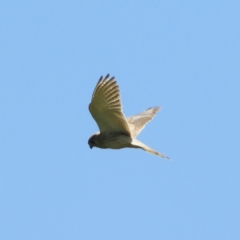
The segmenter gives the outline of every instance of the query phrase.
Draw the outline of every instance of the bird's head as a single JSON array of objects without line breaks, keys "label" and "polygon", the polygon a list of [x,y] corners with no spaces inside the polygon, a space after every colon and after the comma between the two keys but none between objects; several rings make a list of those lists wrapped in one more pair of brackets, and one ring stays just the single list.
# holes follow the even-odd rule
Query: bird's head
[{"label": "bird's head", "polygon": [[98,135],[101,133],[96,133],[94,134],[89,138],[88,143],[90,148],[92,149],[94,147],[98,147]]}]

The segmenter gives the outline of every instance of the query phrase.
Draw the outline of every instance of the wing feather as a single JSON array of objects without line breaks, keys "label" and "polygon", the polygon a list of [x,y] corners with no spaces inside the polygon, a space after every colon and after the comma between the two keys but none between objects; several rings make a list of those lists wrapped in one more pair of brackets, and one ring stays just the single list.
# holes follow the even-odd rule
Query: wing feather
[{"label": "wing feather", "polygon": [[122,111],[122,107],[120,97],[120,93],[119,88],[116,81],[114,77],[109,79],[109,73],[105,78],[101,77],[98,82],[93,93],[91,102],[89,105],[89,110],[92,116],[96,122],[101,132],[120,132],[129,136],[131,136],[131,134],[127,119],[125,117]]},{"label": "wing feather", "polygon": [[152,107],[154,108],[150,108],[143,112],[139,114],[132,116],[128,118],[127,119],[127,120],[129,124],[132,135],[132,137],[136,137],[149,121],[153,119],[153,118],[156,114],[161,108],[159,107]]}]

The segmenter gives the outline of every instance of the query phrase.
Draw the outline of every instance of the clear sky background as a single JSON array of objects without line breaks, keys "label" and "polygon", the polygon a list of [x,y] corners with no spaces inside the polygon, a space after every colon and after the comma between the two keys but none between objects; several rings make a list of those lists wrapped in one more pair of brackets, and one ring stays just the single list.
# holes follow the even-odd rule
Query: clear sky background
[{"label": "clear sky background", "polygon": [[[102,239],[106,240],[135,239],[167,240],[240,239],[240,47],[240,1],[209,1],[0,1],[0,102],[1,106],[0,131],[0,239],[5,240],[21,239],[28,240]],[[87,143],[90,136],[98,129],[88,110],[93,90],[100,76],[108,73],[115,76],[120,88],[124,112],[126,116],[134,115],[150,107],[159,105],[163,108],[141,133],[138,139],[168,156],[173,160],[169,161],[136,149],[110,150],[90,149]]]}]

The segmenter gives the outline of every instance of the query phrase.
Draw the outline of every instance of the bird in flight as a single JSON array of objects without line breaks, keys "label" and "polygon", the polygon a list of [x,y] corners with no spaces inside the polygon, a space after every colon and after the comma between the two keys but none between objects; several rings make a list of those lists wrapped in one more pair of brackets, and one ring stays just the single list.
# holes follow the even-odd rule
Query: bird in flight
[{"label": "bird in flight", "polygon": [[109,79],[109,73],[105,78],[101,77],[98,82],[93,93],[91,102],[89,105],[89,110],[92,116],[96,122],[99,128],[100,132],[95,133],[89,138],[88,143],[91,148],[96,147],[105,149],[108,148],[112,149],[131,148],[139,148],[156,155],[164,158],[169,159],[168,157],[154,150],[143,143],[136,139],[137,136],[144,127],[156,114],[160,109],[160,107],[156,107],[150,108],[143,112],[133,116],[126,118],[123,113],[122,108],[120,97],[120,93],[119,88],[116,81],[114,77]]}]

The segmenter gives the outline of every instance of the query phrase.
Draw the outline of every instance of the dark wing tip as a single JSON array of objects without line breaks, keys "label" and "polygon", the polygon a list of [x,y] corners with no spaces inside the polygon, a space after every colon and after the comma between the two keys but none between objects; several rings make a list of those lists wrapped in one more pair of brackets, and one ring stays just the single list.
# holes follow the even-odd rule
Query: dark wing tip
[{"label": "dark wing tip", "polygon": [[109,79],[110,75],[111,74],[107,74],[103,80],[103,76],[101,76],[98,82],[99,84],[101,81],[105,81],[105,82],[109,80],[110,81],[114,80],[116,78],[114,76]]},{"label": "dark wing tip", "polygon": [[154,113],[156,113],[161,110],[162,107],[158,106],[154,107],[151,107],[146,110],[146,111],[151,110],[153,110]]},{"label": "dark wing tip", "polygon": [[109,81],[114,81],[115,79],[114,75],[113,77],[110,78]]},{"label": "dark wing tip", "polygon": [[101,83],[99,82],[102,82],[103,77],[102,75],[98,81],[96,86],[97,86]]},{"label": "dark wing tip", "polygon": [[111,74],[107,74],[105,78],[104,77],[104,81],[108,79],[110,75]]}]

